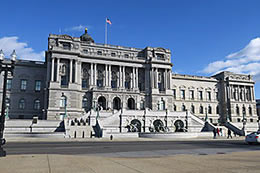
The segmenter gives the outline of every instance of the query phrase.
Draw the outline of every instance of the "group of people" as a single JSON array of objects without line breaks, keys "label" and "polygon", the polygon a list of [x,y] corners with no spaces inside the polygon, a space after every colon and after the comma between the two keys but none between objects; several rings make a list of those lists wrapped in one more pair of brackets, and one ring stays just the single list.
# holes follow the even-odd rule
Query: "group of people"
[{"label": "group of people", "polygon": [[[214,134],[213,138],[216,139],[217,134],[219,136],[223,136],[222,128],[214,128],[213,131],[213,136]],[[232,133],[230,129],[228,129],[227,136],[227,138],[232,138],[232,134],[231,136]],[[234,134],[235,136],[235,133]]]}]

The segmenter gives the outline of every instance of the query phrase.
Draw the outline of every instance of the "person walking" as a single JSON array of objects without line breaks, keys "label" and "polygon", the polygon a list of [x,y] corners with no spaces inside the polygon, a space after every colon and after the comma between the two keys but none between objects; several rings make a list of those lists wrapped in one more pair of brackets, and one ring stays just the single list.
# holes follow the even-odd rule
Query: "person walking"
[{"label": "person walking", "polygon": [[232,140],[231,131],[232,130],[228,129],[228,134],[227,138],[229,138],[229,136]]},{"label": "person walking", "polygon": [[221,129],[217,128],[217,133],[219,137],[220,135],[220,130]]},{"label": "person walking", "polygon": [[215,127],[213,130],[213,139],[216,139],[217,129]]}]

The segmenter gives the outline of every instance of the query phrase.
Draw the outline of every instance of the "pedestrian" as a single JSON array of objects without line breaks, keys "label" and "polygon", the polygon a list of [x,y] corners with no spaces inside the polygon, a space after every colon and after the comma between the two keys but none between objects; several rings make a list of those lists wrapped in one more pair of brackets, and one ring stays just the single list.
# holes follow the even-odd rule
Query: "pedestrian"
[{"label": "pedestrian", "polygon": [[232,140],[231,131],[232,130],[228,129],[228,134],[227,138],[229,138],[229,136]]},{"label": "pedestrian", "polygon": [[220,135],[223,136],[222,129],[223,128],[218,129],[220,130]]},{"label": "pedestrian", "polygon": [[234,131],[233,133],[234,137],[236,137],[236,133]]},{"label": "pedestrian", "polygon": [[218,136],[220,136],[220,132],[219,128],[217,128],[217,132]]},{"label": "pedestrian", "polygon": [[216,138],[217,131],[214,127],[213,132],[213,139],[217,139]]}]

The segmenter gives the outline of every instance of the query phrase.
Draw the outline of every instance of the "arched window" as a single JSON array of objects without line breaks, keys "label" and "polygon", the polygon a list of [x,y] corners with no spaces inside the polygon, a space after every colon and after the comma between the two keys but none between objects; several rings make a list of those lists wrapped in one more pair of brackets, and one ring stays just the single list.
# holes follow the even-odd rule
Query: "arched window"
[{"label": "arched window", "polygon": [[208,107],[208,113],[211,114],[212,114],[212,109],[210,105]]},{"label": "arched window", "polygon": [[145,109],[145,101],[143,100],[141,100],[140,105],[140,109],[143,110]]},{"label": "arched window", "polygon": [[182,105],[182,111],[186,111],[186,109],[185,105]]},{"label": "arched window", "polygon": [[107,109],[106,102],[106,98],[104,96],[100,96],[98,99],[98,105],[101,106],[102,110],[106,110]]},{"label": "arched window", "polygon": [[191,113],[195,113],[195,109],[194,105],[191,105]]},{"label": "arched window", "polygon": [[40,100],[38,99],[37,98],[34,102],[34,109],[36,110],[40,110]]},{"label": "arched window", "polygon": [[19,100],[19,109],[25,109],[25,98],[24,100],[23,98]]},{"label": "arched window", "polygon": [[201,111],[199,111],[201,115],[202,113],[203,115],[203,105],[202,107],[201,105],[199,110]]},{"label": "arched window", "polygon": [[60,99],[60,107],[64,108],[67,104],[66,101],[67,103],[67,99],[65,95],[63,94]]}]

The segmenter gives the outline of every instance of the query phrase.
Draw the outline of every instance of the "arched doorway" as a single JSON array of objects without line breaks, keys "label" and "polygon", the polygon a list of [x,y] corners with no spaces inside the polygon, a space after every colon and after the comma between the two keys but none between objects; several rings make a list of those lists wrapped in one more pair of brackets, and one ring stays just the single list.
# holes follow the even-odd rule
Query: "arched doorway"
[{"label": "arched doorway", "polygon": [[141,132],[141,122],[137,119],[133,119],[128,127],[128,131],[131,132]]},{"label": "arched doorway", "polygon": [[100,96],[98,99],[98,105],[102,107],[102,110],[106,110],[106,98],[104,96]]},{"label": "arched doorway", "polygon": [[175,121],[174,125],[176,130],[174,131],[177,132],[184,132],[184,125],[183,121],[179,120]]},{"label": "arched doorway", "polygon": [[129,98],[128,101],[128,109],[133,110],[135,109],[135,100],[133,98]]},{"label": "arched doorway", "polygon": [[153,123],[155,131],[158,132],[164,131],[164,125],[162,121],[158,119],[153,122]]},{"label": "arched doorway", "polygon": [[113,100],[113,109],[119,110],[120,108],[121,110],[121,99],[119,97],[115,97]]}]

